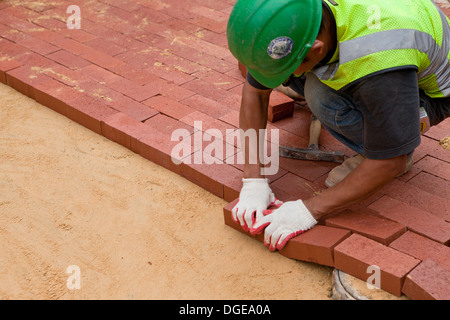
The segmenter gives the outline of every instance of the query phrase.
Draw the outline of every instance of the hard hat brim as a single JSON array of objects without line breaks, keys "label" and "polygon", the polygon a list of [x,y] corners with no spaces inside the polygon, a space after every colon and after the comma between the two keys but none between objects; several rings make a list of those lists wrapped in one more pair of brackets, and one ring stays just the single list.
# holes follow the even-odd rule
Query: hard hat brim
[{"label": "hard hat brim", "polygon": [[[277,74],[276,76],[274,75],[267,76],[267,75],[262,73],[257,70],[250,67],[247,67],[248,72],[252,75],[252,77],[265,87],[269,88],[273,88],[277,87],[286,81],[294,72],[298,68],[305,58],[313,45],[309,43],[305,45],[304,49],[298,58],[298,63],[293,65],[292,67],[283,72]],[[315,41],[315,36],[314,39]]]}]

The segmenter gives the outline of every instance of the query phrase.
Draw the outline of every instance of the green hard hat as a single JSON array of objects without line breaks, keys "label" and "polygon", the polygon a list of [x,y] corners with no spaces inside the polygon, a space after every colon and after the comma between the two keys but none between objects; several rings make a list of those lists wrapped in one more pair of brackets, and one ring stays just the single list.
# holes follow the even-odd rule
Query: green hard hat
[{"label": "green hard hat", "polygon": [[231,52],[248,70],[253,77],[264,86],[271,88],[279,86],[295,71],[302,62],[312,46],[318,34],[322,18],[322,0],[237,0],[229,18],[227,29],[228,46]]}]

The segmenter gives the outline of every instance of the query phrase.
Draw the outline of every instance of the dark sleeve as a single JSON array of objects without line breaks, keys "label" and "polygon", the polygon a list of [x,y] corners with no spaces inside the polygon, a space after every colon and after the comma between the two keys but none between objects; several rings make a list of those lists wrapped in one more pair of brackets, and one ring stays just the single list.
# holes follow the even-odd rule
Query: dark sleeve
[{"label": "dark sleeve", "polygon": [[253,87],[260,90],[271,90],[271,88],[268,88],[259,83],[247,70],[247,73],[246,78],[248,83]]},{"label": "dark sleeve", "polygon": [[370,159],[387,159],[411,153],[420,143],[419,92],[416,69],[402,69],[376,75],[363,80],[345,90],[353,97],[354,101],[362,113],[364,126],[364,156]]}]

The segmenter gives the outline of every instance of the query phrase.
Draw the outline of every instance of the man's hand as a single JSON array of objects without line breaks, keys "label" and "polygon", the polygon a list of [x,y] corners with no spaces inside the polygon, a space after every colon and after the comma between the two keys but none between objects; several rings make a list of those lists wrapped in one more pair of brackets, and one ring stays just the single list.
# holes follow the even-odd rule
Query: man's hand
[{"label": "man's hand", "polygon": [[260,234],[265,227],[264,243],[271,251],[280,250],[283,248],[290,239],[312,228],[317,222],[303,203],[302,199],[295,201],[290,201],[283,204],[276,210],[264,210],[264,216],[257,219],[250,231],[253,234]]},{"label": "man's hand", "polygon": [[278,206],[282,204],[282,202],[276,199],[269,186],[267,178],[251,178],[247,179],[243,178],[243,186],[241,190],[238,202],[232,210],[232,218],[235,222],[239,222],[245,231],[248,231],[253,225],[254,221],[256,221],[261,217],[263,217],[263,211],[272,205]]}]

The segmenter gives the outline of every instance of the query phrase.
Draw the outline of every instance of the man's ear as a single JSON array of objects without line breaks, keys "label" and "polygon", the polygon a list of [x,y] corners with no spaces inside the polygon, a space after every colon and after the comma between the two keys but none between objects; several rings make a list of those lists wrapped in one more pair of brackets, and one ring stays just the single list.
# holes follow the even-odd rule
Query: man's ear
[{"label": "man's ear", "polygon": [[316,39],[313,44],[310,50],[311,53],[311,51],[316,55],[321,55],[324,51],[324,42],[318,39]]}]

